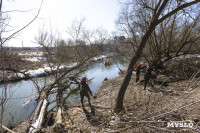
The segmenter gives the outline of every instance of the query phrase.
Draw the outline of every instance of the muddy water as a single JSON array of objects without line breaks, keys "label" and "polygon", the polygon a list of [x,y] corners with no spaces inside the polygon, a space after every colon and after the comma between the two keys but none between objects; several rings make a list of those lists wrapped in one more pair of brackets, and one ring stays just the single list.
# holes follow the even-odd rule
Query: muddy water
[{"label": "muddy water", "polygon": [[[36,88],[34,84],[31,80],[24,80],[14,83],[10,83],[5,86],[8,88],[9,99],[6,103],[5,111],[3,119],[3,124],[6,125],[10,122],[16,124],[24,120],[25,119],[29,118],[33,111],[36,104],[35,100],[33,99],[36,97],[35,92],[36,92]],[[90,64],[88,70],[80,76],[85,76],[89,79],[93,79],[89,85],[93,93],[97,93],[98,90],[102,83],[105,78],[111,79],[119,76],[119,70],[116,64],[114,64],[114,60],[112,65],[110,66],[105,67],[104,62],[109,59],[103,59],[105,60],[98,61]],[[54,79],[53,76],[51,76],[46,77],[33,79],[37,82],[38,82],[40,86],[50,83],[55,80]],[[73,94],[66,100],[66,104],[67,106],[71,106],[76,103],[80,100],[79,94]],[[116,59],[118,65],[121,69],[126,66],[127,66],[127,63],[122,60],[124,59]],[[0,92],[2,95],[3,86],[0,86]],[[50,107],[54,106],[54,104],[53,103]]]}]

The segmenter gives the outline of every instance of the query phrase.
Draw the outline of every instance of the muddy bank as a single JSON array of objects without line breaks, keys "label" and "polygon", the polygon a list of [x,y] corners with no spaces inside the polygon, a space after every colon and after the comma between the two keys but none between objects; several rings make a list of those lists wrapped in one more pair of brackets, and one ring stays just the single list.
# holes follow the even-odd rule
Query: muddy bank
[{"label": "muddy bank", "polygon": [[[92,100],[92,107],[89,106],[86,98],[85,101],[86,108],[81,108],[80,103],[70,108],[64,107],[65,109],[63,115],[63,121],[61,125],[46,124],[49,123],[45,121],[41,132],[78,132],[76,133],[82,132],[86,133],[91,132],[128,132],[181,132],[200,132],[200,115],[199,117],[200,103],[199,99],[200,97],[200,79],[198,78],[199,72],[189,77],[189,79],[185,80],[171,82],[167,82],[169,77],[170,76],[159,75],[153,87],[149,85],[146,90],[143,90],[144,86],[143,82],[135,84],[135,74],[134,71],[125,95],[124,103],[125,111],[118,114],[114,113],[113,114],[113,110],[118,92],[121,84],[124,78],[125,74],[121,74],[118,78],[110,79],[104,81],[97,94],[97,98]],[[181,122],[192,123],[193,127],[168,127],[168,122],[172,121],[177,122]],[[141,75],[141,81],[143,80],[144,74],[143,72]],[[52,122],[55,118],[55,113],[53,113]],[[26,125],[23,130],[29,128]],[[50,119],[50,115],[46,119]],[[196,67],[193,68],[196,70]]]},{"label": "muddy bank", "polygon": [[[119,77],[114,79],[109,79],[104,81],[100,89],[97,94],[97,98],[92,100],[92,107],[88,106],[87,99],[85,102],[85,109],[80,106],[80,103],[75,106],[70,108],[66,108],[63,116],[64,118],[62,125],[52,125],[54,126],[47,125],[46,128],[41,129],[41,132],[48,132],[55,133],[59,131],[62,132],[75,132],[79,133],[82,132],[86,133],[91,132],[95,133],[104,132],[169,132],[200,132],[200,118],[199,114],[200,106],[200,102],[198,102],[200,97],[200,80],[196,78],[191,78],[191,80],[187,80],[171,83],[166,86],[158,85],[154,85],[154,89],[150,86],[147,87],[147,90],[143,90],[143,83],[135,84],[135,75],[132,76],[130,83],[126,92],[124,101],[125,111],[118,114],[113,113],[113,108],[115,104],[116,97],[120,86],[124,78],[124,74]],[[167,123],[171,121],[189,121],[193,123],[193,128],[185,127],[167,127]]]},{"label": "muddy bank", "polygon": [[[199,125],[200,127],[199,119],[200,121],[199,112],[199,103],[195,104],[192,106],[186,107],[179,110],[179,108],[198,100],[200,96],[200,89],[199,91],[200,82],[195,80],[195,83],[190,84],[190,81],[185,81],[168,84],[168,86],[163,86],[155,85],[153,89],[150,85],[147,90],[143,90],[143,83],[135,84],[135,75],[132,76],[132,79],[126,92],[124,101],[125,111],[118,114],[113,113],[113,109],[118,91],[119,88],[123,79],[124,75],[121,75],[120,77],[106,81],[103,84],[101,88],[98,93],[98,98],[92,101],[92,108],[88,107],[84,110],[79,107],[75,107],[66,111],[74,124],[76,130],[79,129],[79,132],[128,132],[150,132],[148,131],[157,132],[180,131],[185,130],[186,132],[195,131],[199,131]],[[167,128],[167,122],[172,121],[184,121],[187,120],[191,120],[194,125],[194,129],[186,128]],[[192,91],[189,86],[193,88]],[[144,122],[138,122],[140,121],[146,121]]]},{"label": "muddy bank", "polygon": [[[120,77],[113,79],[108,80],[104,82],[99,91],[97,99],[92,99],[92,107],[81,108],[80,105],[66,110],[65,122],[64,123],[65,130],[72,132],[128,132],[150,132],[148,131],[157,132],[164,132],[175,131],[180,132],[184,130],[186,132],[196,131],[199,132],[200,121],[199,112],[200,106],[199,102],[190,106],[186,106],[194,102],[199,100],[200,94],[200,81],[196,79],[193,80],[193,82],[189,80],[168,84],[168,86],[155,85],[154,88],[148,86],[147,90],[143,90],[143,83],[135,84],[135,75],[133,75],[130,83],[128,88],[126,92],[124,101],[125,111],[118,114],[113,113],[113,109],[118,91],[122,81],[123,81],[124,75],[121,75]],[[189,119],[194,125],[192,129],[187,127],[183,128],[167,128],[167,122],[172,121],[184,121]],[[68,124],[70,119],[71,123],[71,126]]]}]

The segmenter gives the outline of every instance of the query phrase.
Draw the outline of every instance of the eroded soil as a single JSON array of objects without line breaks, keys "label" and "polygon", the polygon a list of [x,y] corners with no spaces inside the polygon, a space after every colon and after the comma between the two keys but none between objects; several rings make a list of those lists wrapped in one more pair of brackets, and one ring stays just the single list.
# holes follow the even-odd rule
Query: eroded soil
[{"label": "eroded soil", "polygon": [[[136,84],[135,81],[135,75],[133,75],[125,95],[124,104],[125,110],[117,114],[112,112],[114,107],[117,94],[124,77],[124,74],[119,77],[114,79],[110,79],[104,82],[101,87],[97,95],[97,98],[92,100],[92,107],[88,106],[87,99],[85,102],[86,107],[82,108],[79,104],[73,107],[68,109],[64,112],[64,116],[65,120],[60,128],[54,126],[43,129],[44,132],[82,132],[86,133],[113,132],[115,133],[120,132],[128,132],[126,133],[135,132],[163,132],[200,132],[200,105],[199,101],[200,95],[200,83],[199,79],[193,78],[189,80],[182,81],[163,85],[154,85],[154,89],[150,86],[147,87],[147,90],[143,90],[143,82]],[[194,124],[193,128],[185,127],[167,127],[167,122],[172,121],[186,121],[189,120]],[[143,75],[140,77],[143,78]]]}]

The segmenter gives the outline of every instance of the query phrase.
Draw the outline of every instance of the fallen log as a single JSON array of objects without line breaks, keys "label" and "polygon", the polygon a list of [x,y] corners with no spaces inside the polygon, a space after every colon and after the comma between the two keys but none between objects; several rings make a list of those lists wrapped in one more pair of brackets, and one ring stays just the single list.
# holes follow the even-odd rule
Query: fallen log
[{"label": "fallen log", "polygon": [[35,109],[34,114],[32,117],[32,119],[37,118],[38,114],[39,115],[41,107],[42,107],[43,100],[40,100]]},{"label": "fallen log", "polygon": [[45,112],[48,104],[48,102],[45,98],[39,102],[37,107],[36,108],[35,113],[33,119],[33,121],[29,130],[29,133],[33,133],[37,131],[41,128],[44,117]]}]

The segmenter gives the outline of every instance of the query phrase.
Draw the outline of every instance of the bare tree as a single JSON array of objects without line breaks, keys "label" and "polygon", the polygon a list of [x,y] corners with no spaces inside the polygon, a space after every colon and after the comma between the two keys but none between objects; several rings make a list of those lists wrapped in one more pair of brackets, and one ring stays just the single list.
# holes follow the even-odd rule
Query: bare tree
[{"label": "bare tree", "polygon": [[[85,19],[83,18],[81,19],[74,19],[72,22],[71,27],[68,27],[67,32],[73,39],[74,41],[74,45],[73,47],[75,56],[80,56],[78,57],[86,56],[92,54],[96,54],[96,55],[101,51],[103,50],[104,46],[104,45],[107,41],[109,37],[109,36],[106,30],[102,28],[98,28],[93,30],[91,30],[85,26]],[[92,51],[94,52],[91,52]]]},{"label": "bare tree", "polygon": [[109,38],[110,38],[109,34],[108,34],[107,30],[106,30],[101,27],[100,27],[95,30],[94,43],[100,46],[99,47],[99,48],[101,52],[105,52],[106,50],[105,49],[105,45],[107,45],[108,39]]},{"label": "bare tree", "polygon": [[[46,111],[48,105],[46,104],[40,104],[43,103],[47,103],[44,101],[49,101],[52,95],[56,95],[56,99],[55,99],[48,104],[55,103],[56,101],[56,105],[59,105],[58,110],[64,110],[65,108],[63,100],[67,99],[62,97],[66,92],[66,90],[70,90],[72,87],[70,86],[78,86],[80,83],[79,77],[81,73],[85,71],[87,69],[87,65],[84,66],[84,68],[80,68],[83,64],[87,64],[86,62],[93,57],[94,54],[88,49],[88,46],[84,44],[85,42],[81,39],[85,37],[83,33],[81,25],[82,25],[82,20],[78,25],[77,27],[73,25],[69,32],[74,38],[72,39],[74,40],[69,40],[66,42],[57,35],[57,33],[52,33],[54,32],[49,33],[48,31],[40,31],[38,36],[35,37],[35,41],[41,46],[42,46],[44,51],[44,55],[47,59],[46,62],[49,66],[53,72],[54,76],[54,78],[53,82],[46,85],[42,88],[38,90],[39,97],[38,98],[38,102],[37,106],[35,110],[34,120],[32,124],[34,127],[37,120],[41,121],[39,117],[37,118],[39,112],[41,112],[43,116],[42,118],[43,118]],[[45,111],[40,110],[41,106],[45,105]],[[70,67],[65,67],[69,64],[74,63],[76,64]],[[40,124],[35,128],[40,128],[42,124]],[[32,131],[32,128],[30,128],[30,131]],[[65,66],[64,70],[63,66]]]},{"label": "bare tree", "polygon": [[[89,37],[88,39],[86,33],[87,33],[88,35],[89,31],[87,31],[84,25],[85,19],[86,18],[82,18],[80,19],[74,19],[72,22],[71,27],[68,27],[67,32],[73,39],[74,41],[75,46],[74,44],[73,48],[74,52],[74,57],[75,55],[77,62],[79,57],[81,60],[82,58],[80,51],[82,49],[77,48],[82,45],[82,46],[86,44],[85,40],[83,39],[86,39],[90,41]],[[87,51],[88,50],[84,51],[87,52]],[[85,30],[85,34],[84,32]]]},{"label": "bare tree", "polygon": [[[6,14],[6,12],[2,12],[2,8],[3,0],[0,0],[0,49],[1,53],[0,54],[0,64],[1,62],[0,68],[2,76],[1,79],[2,77],[1,81],[3,82],[3,86],[0,99],[1,109],[1,122],[0,120],[1,128],[1,132],[3,132],[3,131],[2,127],[6,128],[2,125],[6,102],[7,102],[9,98],[8,97],[8,87],[7,87],[5,82],[6,76],[6,71],[11,71],[15,73],[20,72],[20,71],[16,62],[15,59],[19,59],[20,58],[15,58],[15,55],[8,50],[5,46],[7,42],[13,38],[16,34],[20,32],[24,29],[28,27],[29,25],[35,21],[38,16],[40,12],[40,11],[43,1],[42,1],[39,9],[37,13],[31,21],[19,29],[14,29],[14,32],[10,34],[7,36],[3,33],[5,33],[8,31],[8,27],[10,27],[9,22],[9,20],[5,14]],[[14,12],[14,10],[12,11],[8,11],[10,12]]]},{"label": "bare tree", "polygon": [[[200,15],[198,11],[197,11],[195,15],[194,14],[192,19],[190,15],[186,15],[183,11],[183,15],[178,14],[178,13],[162,22],[154,31],[152,35],[150,37],[147,43],[147,47],[144,50],[143,55],[147,62],[156,68],[163,69],[163,64],[168,61],[174,58],[182,55],[191,54],[195,54],[199,52],[200,52],[200,50],[198,47],[198,43],[200,40],[198,27],[199,23],[199,17]],[[192,14],[192,12],[190,13],[186,13],[188,14]]]},{"label": "bare tree", "polygon": [[[199,40],[198,24],[199,26],[199,12],[198,8],[193,8],[194,6],[186,10],[182,10],[176,13],[172,16],[163,21],[160,25],[157,26],[151,35],[147,42],[147,45],[141,55],[141,57],[144,57],[147,62],[153,66],[157,68],[162,68],[163,63],[173,58],[181,55],[188,54],[197,53],[199,49],[197,45]],[[148,29],[153,11],[149,10],[154,8],[154,1],[141,1],[140,4],[138,0],[137,5],[142,5],[146,8],[136,11],[137,15],[133,15],[132,14],[133,10],[137,10],[130,4],[126,4],[124,7],[118,20],[118,26],[119,30],[120,30],[126,34],[127,38],[124,43],[126,43],[132,46],[132,50],[128,49],[125,50],[130,52],[135,53],[139,45],[138,45],[144,32]],[[170,4],[171,6],[166,10],[171,10],[172,7],[180,5],[181,1],[171,2]],[[134,19],[137,16],[138,19]],[[122,48],[118,49],[121,50]]]},{"label": "bare tree", "polygon": [[[150,1],[137,0],[139,1],[128,3],[127,1],[128,4],[132,4],[134,8],[136,8],[135,12],[134,12],[131,14],[134,15],[133,13],[135,13],[136,16],[135,17],[136,21],[140,16],[138,16],[140,11],[142,13],[144,9],[149,10],[153,13],[152,14],[148,14],[144,17],[150,17],[150,21],[146,22],[146,26],[139,30],[143,31],[141,35],[140,33],[139,36],[142,36],[141,40],[139,44],[135,54],[131,60],[130,65],[129,63],[128,69],[126,73],[126,75],[121,85],[120,89],[118,93],[117,99],[115,107],[115,111],[119,111],[123,109],[124,108],[123,103],[124,95],[128,86],[129,82],[131,78],[133,69],[136,62],[141,56],[141,54],[149,38],[154,31],[156,27],[160,24],[165,20],[175,14],[180,12],[181,10],[186,9],[191,6],[196,4],[199,2],[200,2],[199,0],[189,1],[190,2],[181,1],[180,4],[176,4],[172,6],[172,3],[178,3],[175,1],[164,0],[154,1]],[[149,6],[149,4],[151,4],[154,6]]]},{"label": "bare tree", "polygon": [[[1,9],[2,7],[2,0],[0,2],[0,28],[1,26],[0,30],[1,28],[0,33],[0,52],[1,50],[0,56],[0,60],[1,64],[0,68],[3,68],[1,69],[2,79],[0,80],[5,80],[5,59],[6,59],[5,57],[6,53],[5,55],[5,50],[3,46],[4,43],[3,42],[2,35],[6,26],[5,24],[5,20],[7,19],[3,18],[3,17]],[[1,114],[0,125],[1,125],[0,127],[0,131],[3,132],[3,125],[2,125],[4,113],[7,100],[8,100],[7,97],[8,97],[7,90],[8,89],[6,84],[5,83],[4,81],[3,88],[1,91],[0,103],[1,107],[0,106],[1,110]]]}]

